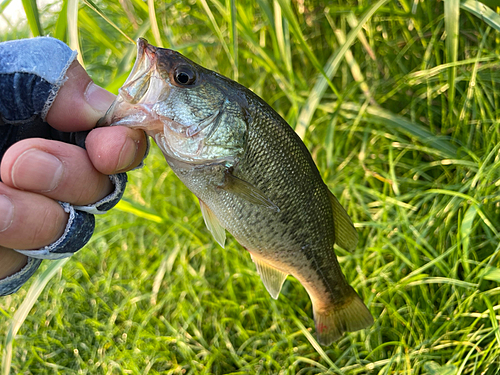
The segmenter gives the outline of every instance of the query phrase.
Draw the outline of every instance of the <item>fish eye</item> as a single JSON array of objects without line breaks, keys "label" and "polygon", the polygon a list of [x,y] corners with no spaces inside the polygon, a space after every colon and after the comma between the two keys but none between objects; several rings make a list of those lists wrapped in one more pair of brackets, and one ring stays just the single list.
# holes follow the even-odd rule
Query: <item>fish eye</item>
[{"label": "fish eye", "polygon": [[196,76],[195,73],[190,67],[186,66],[180,66],[174,73],[174,79],[177,84],[184,86],[190,85],[194,84],[196,80]]}]

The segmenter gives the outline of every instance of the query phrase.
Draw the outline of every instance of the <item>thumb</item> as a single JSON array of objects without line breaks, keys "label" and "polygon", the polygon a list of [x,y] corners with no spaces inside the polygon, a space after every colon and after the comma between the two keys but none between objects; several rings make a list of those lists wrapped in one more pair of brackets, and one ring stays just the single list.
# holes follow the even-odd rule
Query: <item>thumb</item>
[{"label": "thumb", "polygon": [[97,122],[105,113],[116,97],[111,93],[93,83],[93,82],[83,67],[75,60],[68,69],[66,73],[67,79],[60,89],[47,115],[46,120],[52,127],[64,132],[88,130],[94,128]]}]

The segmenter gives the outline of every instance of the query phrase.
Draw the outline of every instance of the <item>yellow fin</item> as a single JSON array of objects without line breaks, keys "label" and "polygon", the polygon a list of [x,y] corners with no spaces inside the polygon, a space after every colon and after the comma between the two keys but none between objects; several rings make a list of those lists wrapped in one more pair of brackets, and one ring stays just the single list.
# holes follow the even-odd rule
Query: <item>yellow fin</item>
[{"label": "yellow fin", "polygon": [[352,298],[347,305],[337,308],[334,307],[326,311],[316,311],[313,304],[314,319],[316,328],[316,335],[319,343],[326,346],[339,339],[344,332],[348,332],[360,330],[368,327],[373,324],[374,320],[368,309],[358,295],[353,291]]},{"label": "yellow fin", "polygon": [[335,234],[335,242],[341,247],[349,251],[354,251],[357,245],[358,241],[358,234],[350,218],[345,210],[335,196],[330,192],[329,193],[330,201],[332,206],[334,218]]},{"label": "yellow fin", "polygon": [[225,182],[222,188],[236,195],[245,200],[254,204],[264,206],[276,212],[280,211],[277,205],[273,202],[260,190],[251,184],[233,175],[228,171],[225,176]]},{"label": "yellow fin", "polygon": [[277,299],[281,290],[283,284],[285,280],[288,275],[285,273],[273,267],[256,256],[251,254],[252,259],[256,265],[257,270],[267,290],[273,299]]},{"label": "yellow fin", "polygon": [[201,209],[205,224],[211,233],[214,238],[219,244],[223,249],[225,245],[226,234],[225,230],[220,223],[218,219],[215,215],[205,203],[201,200],[199,200]]}]

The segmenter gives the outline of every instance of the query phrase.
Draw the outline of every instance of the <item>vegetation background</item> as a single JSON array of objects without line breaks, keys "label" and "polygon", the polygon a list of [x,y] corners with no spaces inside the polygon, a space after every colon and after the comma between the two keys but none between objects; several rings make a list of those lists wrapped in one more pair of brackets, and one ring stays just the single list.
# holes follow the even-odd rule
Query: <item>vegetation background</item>
[{"label": "vegetation background", "polygon": [[[269,102],[303,138],[329,187],[348,210],[360,234],[360,243],[354,254],[337,249],[342,268],[375,317],[375,324],[369,329],[348,334],[328,348],[315,343],[310,300],[298,281],[289,277],[278,300],[270,299],[247,253],[231,237],[224,251],[215,242],[204,225],[196,200],[169,169],[155,147],[142,170],[130,172],[126,197],[117,208],[97,219],[97,229],[90,243],[69,260],[47,262],[19,293],[0,300],[0,321],[2,374],[146,374],[418,374],[438,375],[500,374],[500,197],[498,193],[500,182],[500,17],[496,1],[454,0],[356,0],[246,0],[118,1],[64,0],[37,7],[35,0],[22,0],[28,22],[15,22],[0,14],[11,26],[0,35],[0,41],[45,34],[57,37],[79,51],[81,61],[97,83],[116,93],[126,78],[135,58],[135,45],[129,40],[143,35],[153,44],[176,49],[195,61],[241,82]],[[0,12],[13,1],[0,0]]]}]

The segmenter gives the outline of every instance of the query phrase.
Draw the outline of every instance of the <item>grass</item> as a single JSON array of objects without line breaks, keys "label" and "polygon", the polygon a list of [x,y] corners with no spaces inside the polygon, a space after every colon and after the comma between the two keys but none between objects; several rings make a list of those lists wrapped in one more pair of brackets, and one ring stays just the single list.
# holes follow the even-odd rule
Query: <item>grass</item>
[{"label": "grass", "polygon": [[97,83],[115,92],[125,79],[135,57],[135,46],[123,36],[148,38],[152,42],[176,49],[205,66],[240,81],[268,101],[303,137],[325,180],[353,218],[361,238],[356,252],[337,251],[344,273],[372,311],[376,323],[366,331],[350,333],[328,348],[315,343],[310,300],[299,282],[289,277],[277,302],[268,296],[247,253],[230,237],[225,250],[218,247],[205,227],[195,198],[175,177],[155,148],[142,170],[130,172],[125,202],[99,219],[92,241],[63,266],[48,262],[20,292],[0,301],[3,374],[81,374],[363,374],[492,375],[500,373],[500,196],[500,111],[500,17],[493,1],[369,1],[291,2],[287,0],[232,1],[212,0],[168,2],[67,0],[35,10],[36,2],[24,1],[30,23],[11,27],[0,38],[13,39],[39,33],[57,36],[81,52],[81,60]]}]

